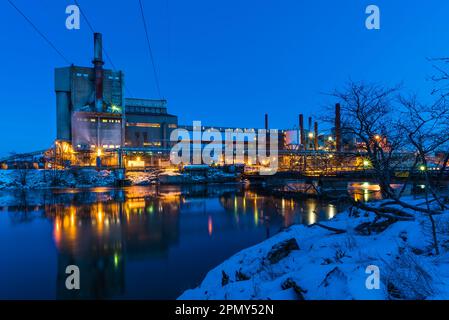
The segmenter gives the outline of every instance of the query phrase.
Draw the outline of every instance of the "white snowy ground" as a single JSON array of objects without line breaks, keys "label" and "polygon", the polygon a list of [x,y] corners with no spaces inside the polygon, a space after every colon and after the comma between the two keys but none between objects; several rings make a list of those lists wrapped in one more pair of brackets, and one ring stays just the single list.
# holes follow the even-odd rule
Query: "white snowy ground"
[{"label": "white snowy ground", "polygon": [[[311,226],[296,225],[259,244],[238,253],[209,272],[199,287],[184,292],[178,299],[182,300],[205,299],[339,299],[449,299],[449,211],[436,217],[440,253],[437,257],[432,249],[432,238],[429,219],[421,213],[412,212],[416,217],[415,221],[396,222],[379,234],[361,235],[353,229],[363,222],[372,221],[375,214],[357,210],[355,215],[348,212],[340,213],[333,219],[322,224],[335,228],[347,230],[346,233],[337,234],[315,225]],[[289,239],[295,239],[300,250],[291,251],[277,263],[271,263],[267,257],[274,246]],[[366,268],[370,265],[377,265],[380,271],[380,288],[368,290],[365,284],[366,280],[372,273],[366,274]],[[421,203],[422,201],[409,198],[408,203]]]},{"label": "white snowy ground", "polygon": [[[104,186],[113,186],[116,178],[112,170],[102,170],[98,171],[95,169],[87,168],[79,170],[29,170],[25,171],[17,170],[0,170],[0,190],[3,189],[9,190],[14,189],[43,189],[53,187],[81,187]],[[155,182],[157,177],[154,173],[142,172],[126,172],[126,178],[130,180],[132,185],[147,185]]]},{"label": "white snowy ground", "polygon": [[115,178],[111,171],[105,170],[98,171],[94,169],[84,169],[76,172],[69,170],[25,170],[0,170],[0,189],[43,189],[53,187],[79,187],[104,186],[113,185]]}]

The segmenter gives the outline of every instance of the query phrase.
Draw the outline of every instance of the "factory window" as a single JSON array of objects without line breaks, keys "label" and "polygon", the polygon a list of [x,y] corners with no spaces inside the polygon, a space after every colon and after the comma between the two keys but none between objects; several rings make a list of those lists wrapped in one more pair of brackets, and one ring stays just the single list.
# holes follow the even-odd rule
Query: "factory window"
[{"label": "factory window", "polygon": [[94,118],[90,118],[91,123],[92,122],[96,122],[96,119]]},{"label": "factory window", "polygon": [[121,123],[121,120],[117,119],[102,119],[102,123]]},{"label": "factory window", "polygon": [[156,123],[132,123],[129,122],[125,125],[129,126],[142,127],[157,128],[160,128],[160,124]]},{"label": "factory window", "polygon": [[169,124],[168,127],[171,128],[177,128],[177,125],[175,124]]},{"label": "factory window", "polygon": [[158,147],[161,146],[161,142],[144,142],[143,145],[146,146],[154,146]]}]

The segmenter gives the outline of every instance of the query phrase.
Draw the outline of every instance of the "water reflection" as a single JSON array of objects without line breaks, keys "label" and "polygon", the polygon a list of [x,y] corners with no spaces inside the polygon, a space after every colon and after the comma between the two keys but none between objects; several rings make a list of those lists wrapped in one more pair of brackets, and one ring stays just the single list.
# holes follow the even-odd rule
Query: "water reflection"
[{"label": "water reflection", "polygon": [[[0,199],[3,203],[0,224],[4,223],[5,212],[14,223],[34,223],[38,219],[51,222],[53,242],[56,249],[57,272],[55,297],[59,299],[122,298],[176,298],[183,290],[197,285],[207,271],[239,250],[255,244],[284,228],[296,223],[309,224],[334,217],[341,208],[311,198],[302,200],[272,196],[268,193],[242,185],[208,186],[175,187],[168,186],[134,187],[122,189],[104,189],[44,191],[25,195],[25,203],[17,204],[14,195],[1,195]],[[66,267],[73,264],[80,268],[82,290],[70,291],[65,288]],[[0,297],[8,297],[7,286],[0,287]],[[20,285],[17,273],[0,277],[11,277],[13,282]],[[29,251],[33,250],[33,243],[25,243]],[[363,200],[369,200],[371,196],[365,196],[362,188]],[[55,250],[46,246],[49,255]]]}]

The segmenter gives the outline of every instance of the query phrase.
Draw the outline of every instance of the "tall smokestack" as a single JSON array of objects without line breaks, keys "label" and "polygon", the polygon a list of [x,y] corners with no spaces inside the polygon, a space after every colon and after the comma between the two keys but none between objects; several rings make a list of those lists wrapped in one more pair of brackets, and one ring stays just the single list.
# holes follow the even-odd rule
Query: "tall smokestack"
[{"label": "tall smokestack", "polygon": [[102,33],[94,33],[94,60],[93,60],[95,75],[95,108],[97,112],[103,112],[103,68],[104,62],[102,58]]},{"label": "tall smokestack", "polygon": [[311,132],[312,128],[312,117],[309,116],[308,121],[308,131]]},{"label": "tall smokestack", "polygon": [[314,124],[314,146],[315,150],[318,150],[318,124],[316,121]]},{"label": "tall smokestack", "polygon": [[339,152],[341,151],[341,108],[339,103],[338,102],[335,106],[335,125],[336,145],[336,151]]},{"label": "tall smokestack", "polygon": [[265,130],[268,130],[268,115],[266,112],[265,117]]},{"label": "tall smokestack", "polygon": [[300,114],[299,117],[299,129],[300,139],[300,143],[305,149],[305,144],[304,127],[304,118],[303,114]]}]

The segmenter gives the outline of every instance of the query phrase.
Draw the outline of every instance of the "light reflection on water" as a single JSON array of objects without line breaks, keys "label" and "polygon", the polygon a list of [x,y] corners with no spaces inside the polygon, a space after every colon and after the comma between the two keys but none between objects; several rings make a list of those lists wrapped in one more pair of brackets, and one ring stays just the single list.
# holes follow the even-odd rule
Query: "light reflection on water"
[{"label": "light reflection on water", "polygon": [[[151,299],[176,298],[186,289],[196,286],[210,269],[240,250],[255,244],[273,235],[282,229],[296,223],[309,224],[334,217],[341,208],[311,198],[299,200],[273,196],[241,185],[220,186],[160,187],[155,186],[114,189],[65,190],[4,194],[0,195],[3,206],[0,213],[0,255],[4,260],[0,267],[0,298],[56,298],[60,299],[93,298],[147,298]],[[71,264],[79,266],[81,273],[81,291],[69,291],[65,289],[65,267]],[[376,193],[365,193],[365,187],[355,188],[364,200],[376,199]],[[27,263],[35,268],[27,274],[28,281],[23,282],[23,274],[18,270],[25,269]],[[18,250],[12,250],[11,244],[15,245]],[[48,285],[42,285],[44,279]]]}]

